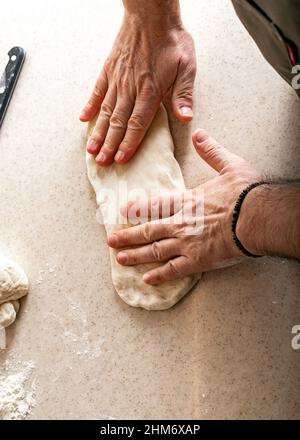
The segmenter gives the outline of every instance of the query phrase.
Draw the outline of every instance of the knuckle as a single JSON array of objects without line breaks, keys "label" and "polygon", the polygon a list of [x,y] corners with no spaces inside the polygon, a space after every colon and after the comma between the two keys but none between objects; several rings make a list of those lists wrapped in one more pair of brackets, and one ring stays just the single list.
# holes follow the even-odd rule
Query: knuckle
[{"label": "knuckle", "polygon": [[94,107],[97,103],[99,98],[96,97],[95,93],[93,93],[88,102],[88,105],[92,107]]},{"label": "knuckle", "polygon": [[148,101],[149,101],[153,102],[158,100],[158,98],[159,94],[156,88],[152,85],[149,85],[145,87],[144,88],[141,92],[141,95]]},{"label": "knuckle", "polygon": [[96,146],[100,146],[100,145],[102,142],[102,138],[99,136],[93,136],[92,138],[91,136],[91,141],[96,142],[94,143],[99,144]]},{"label": "knuckle", "polygon": [[122,91],[126,92],[131,89],[131,82],[128,76],[125,75],[120,78],[119,79],[118,84],[118,88]]},{"label": "knuckle", "polygon": [[177,265],[174,261],[170,260],[169,260],[167,264],[167,269],[168,273],[172,276],[176,276],[177,277],[181,275],[181,272]]},{"label": "knuckle", "polygon": [[151,251],[153,256],[156,261],[163,261],[163,257],[161,247],[159,243],[157,242],[153,242],[151,246]]},{"label": "knuckle", "polygon": [[187,87],[180,89],[176,90],[176,100],[179,101],[185,101],[192,102],[193,100],[193,90],[189,87],[187,85]]},{"label": "knuckle", "polygon": [[133,141],[127,133],[125,138],[122,141],[120,145],[121,150],[125,152],[128,156],[133,154],[136,151],[137,147]]},{"label": "knuckle", "polygon": [[113,145],[110,140],[105,139],[105,140],[101,149],[102,152],[109,155],[110,156],[115,153],[115,149]]},{"label": "knuckle", "polygon": [[122,244],[120,245],[127,245],[129,240],[129,235],[127,231],[125,230],[123,231],[118,233],[120,243]]},{"label": "knuckle", "polygon": [[101,132],[100,131],[95,129],[92,134],[91,137],[91,139],[97,142],[102,142],[103,139],[102,138]]},{"label": "knuckle", "polygon": [[215,142],[210,139],[209,139],[203,142],[203,148],[205,152],[206,157],[211,160],[213,161],[217,160],[223,148],[219,143]]},{"label": "knuckle", "polygon": [[107,103],[103,103],[101,106],[100,117],[110,118],[113,112],[113,110],[111,106]]},{"label": "knuckle", "polygon": [[104,64],[104,70],[107,74],[108,73],[112,64],[113,64],[112,59],[110,56],[108,56],[105,61]]},{"label": "knuckle", "polygon": [[184,71],[187,77],[189,78],[196,75],[197,70],[197,66],[192,57],[191,54],[186,54],[181,60],[184,67]]},{"label": "knuckle", "polygon": [[104,96],[104,94],[102,88],[98,85],[96,83],[95,89],[94,87],[93,97],[97,99],[105,97]]},{"label": "knuckle", "polygon": [[128,126],[131,130],[136,131],[142,131],[146,130],[146,123],[143,117],[144,116],[142,116],[138,114],[133,114],[130,118],[128,122]]},{"label": "knuckle", "polygon": [[142,233],[143,237],[147,242],[151,242],[152,240],[151,241],[152,236],[151,227],[149,223],[145,223],[142,228]]},{"label": "knuckle", "polygon": [[120,129],[125,130],[127,124],[126,123],[123,118],[114,113],[111,117],[110,120],[110,126],[115,129]]},{"label": "knuckle", "polygon": [[172,233],[173,237],[180,238],[182,235],[182,230],[184,227],[184,215],[182,214],[181,218],[177,221],[174,222],[174,224],[172,224]]},{"label": "knuckle", "polygon": [[146,72],[141,73],[138,79],[137,84],[137,91],[139,96],[145,97],[148,99],[153,99],[157,100],[157,99],[160,94],[159,92],[159,88],[156,80],[152,73],[148,71],[144,71]]},{"label": "knuckle", "polygon": [[227,160],[224,160],[223,162],[223,166],[221,171],[220,174],[221,175],[226,175],[228,173],[232,172],[233,168],[231,163]]},{"label": "knuckle", "polygon": [[138,262],[138,256],[135,250],[133,250],[129,252],[127,250],[128,254],[129,262],[132,264],[137,264]]}]

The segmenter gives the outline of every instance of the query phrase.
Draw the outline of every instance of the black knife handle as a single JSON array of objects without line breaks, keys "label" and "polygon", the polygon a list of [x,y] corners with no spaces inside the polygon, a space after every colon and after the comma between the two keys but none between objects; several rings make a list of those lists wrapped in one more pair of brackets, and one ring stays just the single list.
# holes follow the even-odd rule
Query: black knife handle
[{"label": "black knife handle", "polygon": [[13,47],[8,53],[9,59],[8,63],[0,79],[0,129],[5,116],[5,115],[13,93],[25,59],[25,52],[23,48],[19,47]]}]

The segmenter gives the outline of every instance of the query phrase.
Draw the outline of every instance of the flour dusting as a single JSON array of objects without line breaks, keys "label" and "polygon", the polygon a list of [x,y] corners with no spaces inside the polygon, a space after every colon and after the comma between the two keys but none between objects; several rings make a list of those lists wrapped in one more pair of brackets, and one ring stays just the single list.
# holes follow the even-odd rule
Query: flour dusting
[{"label": "flour dusting", "polygon": [[21,420],[26,418],[30,414],[32,409],[35,405],[35,383],[29,380],[35,368],[35,364],[32,362],[25,362],[23,363],[19,362],[13,366],[6,360],[3,371],[0,375],[0,420]]}]

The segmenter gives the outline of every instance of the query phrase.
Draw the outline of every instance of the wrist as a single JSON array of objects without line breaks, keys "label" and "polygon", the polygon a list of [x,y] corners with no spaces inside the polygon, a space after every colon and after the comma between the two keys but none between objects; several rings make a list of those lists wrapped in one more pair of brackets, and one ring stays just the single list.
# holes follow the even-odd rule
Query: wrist
[{"label": "wrist", "polygon": [[255,255],[265,255],[266,253],[264,237],[261,233],[263,229],[262,224],[264,220],[263,203],[263,199],[261,196],[264,190],[263,185],[259,185],[251,190],[246,196],[242,204],[239,215],[236,227],[236,233],[237,237],[245,249]]},{"label": "wrist", "polygon": [[125,21],[138,26],[138,25],[147,26],[148,22],[152,26],[156,26],[158,30],[163,30],[179,26],[182,26],[179,0],[123,0],[125,11]]},{"label": "wrist", "polygon": [[266,255],[296,258],[300,259],[300,205],[299,201],[300,197],[300,186],[298,182],[289,183],[283,183],[263,184],[251,190],[245,198],[242,204],[236,228],[236,235],[244,247],[249,251],[255,255]]}]

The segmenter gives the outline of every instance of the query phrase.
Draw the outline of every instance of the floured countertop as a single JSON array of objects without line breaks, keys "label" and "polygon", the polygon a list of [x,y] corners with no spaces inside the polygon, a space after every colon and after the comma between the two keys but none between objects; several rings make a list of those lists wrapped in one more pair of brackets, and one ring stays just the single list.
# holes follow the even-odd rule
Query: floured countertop
[{"label": "floured countertop", "polygon": [[[4,53],[14,45],[22,45],[27,51],[27,59],[0,134],[0,250],[23,266],[31,282],[30,294],[22,303],[18,321],[6,332],[9,349],[0,354],[0,400],[11,399],[11,394],[2,392],[16,383],[17,407],[6,407],[6,418],[101,418],[300,418],[299,353],[291,348],[292,327],[300,322],[300,263],[280,259],[263,259],[205,274],[196,289],[171,310],[153,313],[128,307],[115,293],[110,278],[110,266],[103,228],[96,222],[94,197],[86,176],[84,153],[84,127],[78,120],[78,115],[90,92],[119,27],[122,15],[121,1],[115,0],[63,0],[2,0],[2,9],[6,13],[0,29],[0,53]],[[182,1],[184,21],[194,36],[198,55],[197,105],[195,121],[185,128],[171,119],[177,154],[188,186],[194,186],[213,176],[213,172],[197,158],[192,148],[190,133],[197,127],[206,128],[218,140],[268,174],[299,178],[300,134],[300,104],[295,94],[266,63],[234,13],[230,0],[206,2]]]},{"label": "floured countertop", "polygon": [[7,360],[1,365],[0,384],[0,420],[23,420],[30,416],[31,412],[35,405],[35,389],[34,374],[35,366],[33,362],[11,362]]}]

